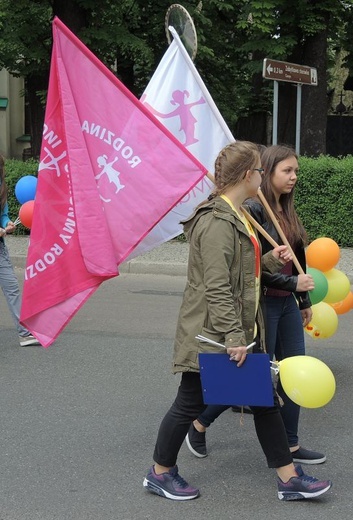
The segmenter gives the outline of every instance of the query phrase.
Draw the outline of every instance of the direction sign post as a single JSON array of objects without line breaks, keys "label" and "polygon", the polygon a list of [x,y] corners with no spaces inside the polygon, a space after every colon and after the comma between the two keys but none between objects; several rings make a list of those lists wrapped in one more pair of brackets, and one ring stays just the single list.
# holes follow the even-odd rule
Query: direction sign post
[{"label": "direction sign post", "polygon": [[263,78],[275,81],[274,82],[273,115],[273,121],[272,144],[277,144],[278,110],[278,81],[296,83],[297,87],[296,127],[296,143],[295,147],[297,154],[299,154],[300,146],[300,134],[301,112],[301,89],[303,85],[318,86],[317,73],[317,69],[312,67],[285,62],[266,58],[263,62]]}]

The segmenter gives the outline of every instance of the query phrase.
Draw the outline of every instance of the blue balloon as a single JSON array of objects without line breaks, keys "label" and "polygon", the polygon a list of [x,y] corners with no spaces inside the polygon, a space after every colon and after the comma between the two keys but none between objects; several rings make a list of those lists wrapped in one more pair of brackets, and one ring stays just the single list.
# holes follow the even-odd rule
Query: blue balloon
[{"label": "blue balloon", "polygon": [[22,204],[31,200],[34,200],[36,192],[37,182],[37,178],[34,176],[28,175],[19,179],[15,187],[15,195],[19,203]]}]

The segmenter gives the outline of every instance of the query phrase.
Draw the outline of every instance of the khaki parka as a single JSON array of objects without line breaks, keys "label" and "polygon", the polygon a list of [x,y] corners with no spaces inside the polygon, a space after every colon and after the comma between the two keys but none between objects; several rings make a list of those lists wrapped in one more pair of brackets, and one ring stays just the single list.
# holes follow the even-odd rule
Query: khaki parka
[{"label": "khaki parka", "polygon": [[[255,277],[255,262],[254,247],[244,224],[226,201],[218,196],[197,208],[187,220],[183,221],[184,231],[190,243],[187,280],[178,320],[174,347],[173,372],[199,371],[198,352],[226,352],[222,348],[194,339],[199,334],[230,347],[235,346],[244,346],[252,342],[254,337],[256,302]],[[269,252],[261,258],[262,269],[270,273],[279,271],[284,265]],[[260,306],[258,306],[256,320],[261,349],[265,352],[264,335],[264,324]]]}]

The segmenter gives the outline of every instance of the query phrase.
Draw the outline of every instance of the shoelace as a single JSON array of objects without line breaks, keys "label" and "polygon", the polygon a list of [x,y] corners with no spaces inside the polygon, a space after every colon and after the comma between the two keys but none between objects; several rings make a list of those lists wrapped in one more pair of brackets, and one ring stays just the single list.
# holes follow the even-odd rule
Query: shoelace
[{"label": "shoelace", "polygon": [[299,476],[300,479],[306,481],[313,483],[317,482],[318,480],[317,478],[307,475],[303,473],[303,474]]},{"label": "shoelace", "polygon": [[179,487],[183,488],[184,490],[187,486],[188,488],[188,483],[177,473],[173,476],[173,480],[175,480]]}]

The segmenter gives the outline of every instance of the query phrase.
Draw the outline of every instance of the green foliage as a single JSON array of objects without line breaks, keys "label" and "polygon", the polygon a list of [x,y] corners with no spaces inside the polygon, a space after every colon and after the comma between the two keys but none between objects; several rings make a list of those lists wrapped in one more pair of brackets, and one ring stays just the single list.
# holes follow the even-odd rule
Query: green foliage
[{"label": "green foliage", "polygon": [[342,247],[353,247],[353,213],[352,209],[353,191],[352,177],[353,171],[353,157],[335,158],[328,156],[321,156],[317,158],[301,157],[299,161],[300,168],[295,198],[295,205],[298,212],[308,233],[310,241],[322,236],[332,238]]},{"label": "green foliage", "polygon": [[[352,209],[353,191],[352,177],[353,173],[353,157],[335,158],[328,156],[321,156],[317,158],[300,157],[299,162],[300,168],[295,195],[295,205],[298,212],[308,233],[308,237],[310,242],[316,238],[323,236],[331,238],[337,242],[340,247],[353,247],[353,213]],[[24,162],[16,160],[7,160],[5,165],[6,169],[6,180],[8,187],[8,193],[9,215],[13,220],[17,217],[21,206],[15,196],[15,187],[18,180],[25,175],[37,175],[38,162],[31,160]],[[16,228],[16,234],[28,234],[28,230],[21,225]],[[185,242],[185,237],[182,233],[177,239]]]},{"label": "green foliage", "polygon": [[[353,46],[351,32],[353,17],[352,0],[210,0],[182,3],[192,16],[196,27],[198,40],[198,51],[195,63],[222,115],[232,131],[240,118],[272,111],[271,82],[263,81],[261,76],[262,64],[265,57],[287,61],[306,59],[306,44],[310,48],[312,36],[328,33],[331,54],[346,49],[346,63],[353,75]],[[137,97],[141,95],[167,47],[164,25],[165,14],[171,4],[170,0],[69,0],[63,1],[43,0],[0,0],[0,65],[13,74],[28,78],[36,74],[42,82],[26,85],[37,93],[46,88],[52,40],[51,21],[56,15],[109,67]],[[32,116],[33,124],[42,128],[42,122],[35,111]],[[326,81],[326,67],[323,63],[321,81]],[[311,107],[302,107],[307,111],[320,109]],[[315,128],[316,133],[323,133],[325,129]],[[318,99],[319,106],[323,106],[325,100]],[[30,111],[34,110],[33,103],[29,107]]]},{"label": "green foliage", "polygon": [[[38,166],[38,162],[32,159],[25,162],[11,159],[12,160],[6,160],[5,166],[6,172],[6,181],[8,189],[8,197],[9,215],[10,219],[14,221],[18,216],[21,205],[17,200],[15,196],[15,188],[16,184],[20,178],[26,175],[30,175],[37,176]],[[15,234],[20,235],[29,234],[29,230],[20,224],[16,228]]]},{"label": "green foliage", "polygon": [[50,57],[51,41],[51,32],[50,27],[52,12],[49,1],[44,1],[28,2],[28,0],[17,0],[14,2],[11,0],[1,0],[0,15],[0,68],[4,67],[15,76],[27,76],[31,74],[36,74],[38,71],[48,67]]}]

